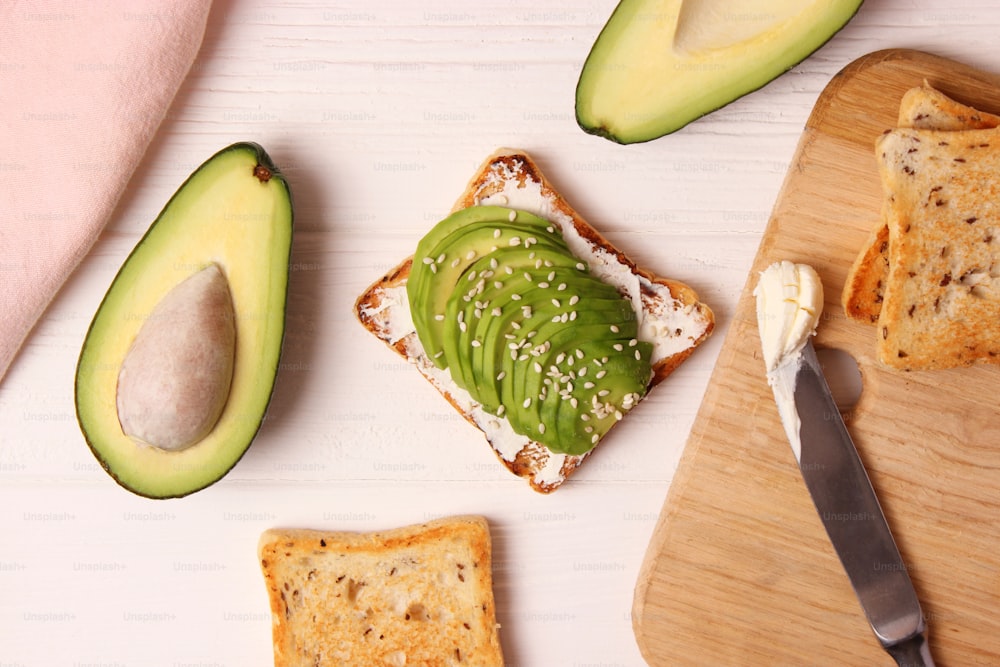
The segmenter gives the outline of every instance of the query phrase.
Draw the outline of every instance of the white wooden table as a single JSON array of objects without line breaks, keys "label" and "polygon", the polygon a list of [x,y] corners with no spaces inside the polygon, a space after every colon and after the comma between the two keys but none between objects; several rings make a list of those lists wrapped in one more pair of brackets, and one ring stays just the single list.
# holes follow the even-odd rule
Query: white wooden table
[{"label": "white wooden table", "polygon": [[[493,525],[497,608],[509,665],[642,665],[631,631],[630,608],[637,571],[768,216],[812,104],[833,74],[856,57],[884,47],[913,47],[1000,72],[1000,5],[991,1],[873,0],[824,48],[771,84],[667,138],[626,148],[585,134],[574,124],[573,95],[580,66],[616,2],[354,2],[216,0],[201,55],[104,236],[40,322],[0,389],[0,665],[265,665],[271,662],[270,616],[254,549],[260,532],[275,525],[355,530],[386,528],[455,513],[483,513]],[[626,420],[568,484],[549,497],[538,494],[500,467],[477,431],[461,420],[428,384],[353,320],[352,304],[363,288],[411,252],[418,238],[449,209],[479,161],[500,145],[528,150],[578,211],[645,267],[689,282],[716,311],[718,333]],[[222,482],[189,498],[171,501],[142,500],[116,486],[91,456],[74,419],[73,380],[76,358],[91,317],[121,262],[185,176],[217,149],[244,138],[260,142],[290,178],[297,211],[284,357],[268,419],[247,455]]]}]

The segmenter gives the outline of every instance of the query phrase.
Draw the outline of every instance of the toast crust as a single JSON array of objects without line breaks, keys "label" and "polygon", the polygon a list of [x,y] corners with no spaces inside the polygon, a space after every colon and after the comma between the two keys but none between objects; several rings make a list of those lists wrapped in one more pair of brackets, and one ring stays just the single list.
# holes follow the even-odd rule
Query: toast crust
[{"label": "toast crust", "polygon": [[379,532],[342,532],[301,529],[269,529],[260,536],[258,554],[272,614],[275,667],[306,665],[503,665],[493,593],[491,539],[485,517],[464,514]]},{"label": "toast crust", "polygon": [[[622,270],[638,285],[633,305],[652,321],[678,322],[657,332],[668,345],[668,351],[653,360],[650,389],[665,379],[713,332],[715,321],[711,309],[699,300],[697,293],[683,282],[658,276],[640,268],[580,216],[553,187],[530,156],[519,150],[499,149],[486,159],[470,180],[452,208],[452,212],[485,203],[526,209],[564,227],[571,226],[577,236],[602,258],[602,264]],[[397,327],[393,317],[406,310],[405,285],[413,261],[410,256],[364,291],[355,303],[355,313],[362,325],[417,368],[468,421],[482,431],[499,459],[512,473],[527,480],[534,490],[545,493],[555,490],[575,471],[594,450],[581,455],[555,454],[543,445],[513,433],[506,421],[480,410],[467,394],[450,383],[447,374],[437,370],[423,352],[411,323],[409,327]]]}]

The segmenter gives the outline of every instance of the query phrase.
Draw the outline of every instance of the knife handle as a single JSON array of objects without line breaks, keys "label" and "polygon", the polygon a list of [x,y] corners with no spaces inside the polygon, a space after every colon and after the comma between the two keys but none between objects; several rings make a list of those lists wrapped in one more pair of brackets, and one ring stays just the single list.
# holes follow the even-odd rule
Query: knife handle
[{"label": "knife handle", "polygon": [[934,663],[929,649],[929,645],[924,634],[918,634],[893,646],[886,647],[886,651],[893,657],[899,667],[934,667]]}]

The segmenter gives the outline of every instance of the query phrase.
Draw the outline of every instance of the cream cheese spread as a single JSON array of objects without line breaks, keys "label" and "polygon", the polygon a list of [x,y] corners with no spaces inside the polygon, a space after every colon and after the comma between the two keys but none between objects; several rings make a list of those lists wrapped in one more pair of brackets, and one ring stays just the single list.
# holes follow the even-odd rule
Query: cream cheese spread
[{"label": "cream cheese spread", "polygon": [[755,290],[757,319],[766,370],[770,373],[779,366],[796,360],[809,338],[813,335],[822,312],[824,299],[822,283],[816,271],[810,265],[781,261],[771,265],[762,272]]},{"label": "cream cheese spread", "polygon": [[772,388],[783,426],[797,460],[801,454],[801,445],[799,436],[800,422],[794,403],[796,376],[803,349],[815,332],[823,307],[824,300],[822,283],[816,271],[810,265],[781,261],[770,265],[761,274],[755,289],[757,319],[768,382]]}]

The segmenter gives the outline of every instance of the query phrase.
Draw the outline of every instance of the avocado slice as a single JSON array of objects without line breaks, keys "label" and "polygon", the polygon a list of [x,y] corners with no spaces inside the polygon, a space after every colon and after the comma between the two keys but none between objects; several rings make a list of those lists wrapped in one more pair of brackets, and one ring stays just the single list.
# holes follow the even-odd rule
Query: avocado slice
[{"label": "avocado slice", "polygon": [[459,285],[449,297],[445,311],[444,358],[457,384],[470,390],[475,388],[473,395],[480,399],[482,373],[479,368],[483,354],[494,347],[496,333],[490,334],[490,325],[501,317],[508,321],[522,312],[522,294],[536,290],[541,285],[546,285],[546,278],[550,273],[554,276],[557,270],[578,273],[581,263],[564,248],[560,249],[550,246],[531,245],[527,248],[521,246],[500,248],[473,263],[459,281]]},{"label": "avocado slice", "polygon": [[[125,261],[100,304],[84,340],[76,370],[75,398],[78,423],[89,447],[106,471],[122,486],[139,495],[154,498],[180,497],[205,488],[222,478],[246,452],[264,419],[276,376],[283,338],[293,219],[291,196],[286,180],[263,149],[255,143],[239,142],[219,151],[196,170],[176,192]],[[179,443],[175,448],[142,442],[143,437],[125,434],[117,400],[132,392],[122,374],[125,361],[138,359],[137,366],[149,366],[137,341],[141,331],[153,330],[168,348],[175,343],[155,328],[173,325],[174,319],[162,324],[152,315],[171,308],[157,307],[172,301],[186,280],[208,273],[216,284],[207,293],[217,293],[220,279],[231,300],[234,334],[229,382],[223,373],[215,378],[223,390],[220,412],[192,442]],[[181,354],[187,350],[164,350],[164,354]],[[209,322],[205,328],[212,329],[224,325]]]},{"label": "avocado slice", "polygon": [[596,40],[582,70],[576,90],[576,118],[582,130],[624,144],[648,141],[667,134],[763,86],[809,56],[840,30],[856,13],[863,0],[750,0],[738,3],[727,0],[621,0]]},{"label": "avocado slice", "polygon": [[592,448],[646,393],[651,376],[649,360],[653,345],[634,339],[612,342],[611,354],[604,356],[609,347],[604,343],[585,342],[577,348],[578,368],[587,368],[586,374],[575,381],[573,390],[567,395],[550,395],[542,405],[540,415],[544,423],[554,425],[555,432],[550,449],[573,455],[581,454]]},{"label": "avocado slice", "polygon": [[417,334],[428,357],[438,368],[445,368],[443,338],[447,301],[456,288],[475,289],[476,280],[469,281],[468,267],[481,258],[500,248],[517,247],[557,247],[569,252],[560,234],[550,222],[526,212],[501,207],[485,206],[474,206],[459,211],[441,221],[418,243],[407,282],[407,295]]}]

